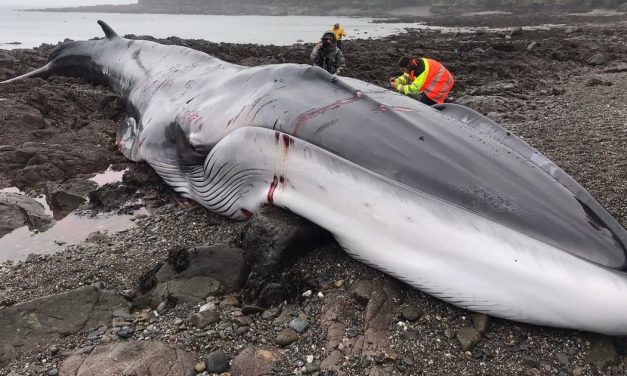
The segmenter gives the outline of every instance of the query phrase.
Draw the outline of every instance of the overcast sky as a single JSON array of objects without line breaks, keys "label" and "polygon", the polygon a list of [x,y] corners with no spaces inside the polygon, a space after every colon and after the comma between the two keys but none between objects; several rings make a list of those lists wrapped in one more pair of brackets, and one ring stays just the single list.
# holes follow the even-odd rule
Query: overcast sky
[{"label": "overcast sky", "polygon": [[28,7],[47,8],[56,7],[75,6],[90,5],[113,4],[128,4],[137,3],[137,0],[0,0],[0,7],[8,6],[17,7]]}]

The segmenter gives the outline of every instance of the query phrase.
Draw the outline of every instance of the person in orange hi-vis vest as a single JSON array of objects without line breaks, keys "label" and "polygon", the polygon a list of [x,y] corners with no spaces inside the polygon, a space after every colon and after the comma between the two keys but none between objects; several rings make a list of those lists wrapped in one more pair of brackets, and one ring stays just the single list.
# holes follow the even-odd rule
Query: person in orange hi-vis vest
[{"label": "person in orange hi-vis vest", "polygon": [[399,92],[410,96],[422,93],[418,101],[431,106],[438,103],[443,103],[447,97],[454,84],[454,80],[452,74],[440,63],[432,59],[426,58],[412,58],[404,56],[400,59],[398,64],[403,72],[402,76],[390,79],[390,86]]}]

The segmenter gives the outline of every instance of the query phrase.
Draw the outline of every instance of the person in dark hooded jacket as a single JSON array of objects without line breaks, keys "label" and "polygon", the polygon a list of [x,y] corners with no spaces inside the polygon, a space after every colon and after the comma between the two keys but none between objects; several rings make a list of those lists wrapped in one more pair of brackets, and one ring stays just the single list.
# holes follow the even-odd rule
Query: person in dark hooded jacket
[{"label": "person in dark hooded jacket", "polygon": [[335,34],[331,31],[329,31],[324,33],[320,41],[314,48],[311,53],[310,57],[312,65],[321,67],[330,73],[333,74],[341,75],[346,68],[346,62],[343,54],[336,45]]}]

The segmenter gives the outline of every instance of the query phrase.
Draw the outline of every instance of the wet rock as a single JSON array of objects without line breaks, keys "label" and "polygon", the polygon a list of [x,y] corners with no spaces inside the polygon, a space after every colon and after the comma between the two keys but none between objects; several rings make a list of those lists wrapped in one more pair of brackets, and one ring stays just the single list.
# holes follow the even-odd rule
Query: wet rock
[{"label": "wet rock", "polygon": [[460,344],[462,351],[468,351],[472,350],[481,339],[481,334],[474,328],[470,327],[466,327],[458,330],[456,335],[457,339]]},{"label": "wet rock", "polygon": [[253,272],[261,278],[268,276],[281,270],[287,265],[295,260],[304,253],[324,241],[329,241],[330,237],[324,230],[303,218],[275,206],[268,206],[255,213],[251,219],[247,222],[239,238],[239,245],[250,253],[253,261]]},{"label": "wet rock", "polygon": [[587,60],[587,64],[592,65],[600,65],[605,64],[607,60],[605,56],[601,53],[597,53],[593,55]]},{"label": "wet rock", "polygon": [[19,130],[20,133],[41,129],[45,127],[44,118],[40,110],[32,106],[12,100],[6,100],[0,103],[0,108],[3,114],[3,130],[4,134],[9,134],[13,128],[14,129]]},{"label": "wet rock", "polygon": [[114,308],[125,307],[126,304],[122,298],[111,292],[99,290],[93,287],[88,286],[57,295],[47,296],[0,310],[0,360],[13,358],[19,352],[26,351],[86,329],[108,324],[112,318],[111,312]]},{"label": "wet rock", "polygon": [[181,279],[200,276],[212,278],[220,282],[223,287],[225,292],[230,292],[238,290],[243,284],[249,271],[249,268],[243,250],[231,247],[225,244],[220,244],[209,247],[198,247],[189,249],[190,256],[189,267],[182,271],[177,273],[170,265],[166,264],[158,271],[156,276],[158,281]]},{"label": "wet rock", "polygon": [[599,338],[593,342],[587,356],[586,361],[591,364],[595,365],[597,369],[601,370],[616,363],[618,360],[618,356],[616,348],[611,340],[606,338]]},{"label": "wet rock", "polygon": [[195,304],[204,301],[207,296],[234,291],[242,286],[250,269],[243,250],[225,245],[217,245],[210,247],[197,247],[188,250],[188,267],[180,272],[174,268],[179,268],[179,264],[172,265],[168,263],[161,266],[152,278],[150,285],[155,285],[154,289],[148,292],[137,299],[138,306],[149,305],[154,307],[163,301],[170,301],[191,303]]},{"label": "wet rock", "polygon": [[279,304],[286,299],[287,293],[285,289],[284,285],[274,282],[265,284],[262,289],[256,302],[258,306],[266,307],[270,307],[275,306]]},{"label": "wet rock", "polygon": [[292,329],[284,329],[277,335],[276,340],[277,345],[282,346],[286,346],[294,342],[299,338],[297,333]]},{"label": "wet rock", "polygon": [[192,316],[190,320],[193,326],[198,327],[196,328],[202,329],[211,324],[218,322],[220,319],[218,313],[214,311],[210,310],[209,311],[205,311],[197,313]]},{"label": "wet rock", "polygon": [[46,183],[46,194],[48,202],[56,217],[61,218],[77,208],[86,201],[88,195],[96,189],[98,185],[94,181],[76,178],[77,179],[71,179],[63,183],[49,182]]},{"label": "wet rock", "polygon": [[205,359],[206,371],[210,373],[221,373],[227,371],[229,368],[229,362],[224,351],[218,350],[209,354]]},{"label": "wet rock", "polygon": [[105,234],[100,232],[101,231],[97,231],[89,234],[86,240],[89,242],[96,243],[102,242],[107,240],[108,238],[109,237]]},{"label": "wet rock", "polygon": [[471,315],[473,323],[473,327],[481,334],[483,334],[487,331],[489,324],[489,316],[485,314],[481,313],[474,313]]},{"label": "wet rock", "polygon": [[129,170],[124,173],[122,180],[124,184],[135,187],[143,187],[149,184],[154,185],[162,182],[161,178],[157,175],[155,171],[145,164],[134,164],[129,167]]},{"label": "wet rock", "polygon": [[174,349],[164,343],[153,341],[135,341],[131,340],[108,345],[95,347],[91,353],[87,354],[76,353],[63,361],[58,372],[62,375],[71,375],[82,376],[95,375],[106,376],[129,375],[162,375],[167,369],[167,374],[174,375],[183,375],[188,368],[192,368],[195,363],[193,354],[178,349]]},{"label": "wet rock", "polygon": [[43,231],[50,227],[55,222],[52,218],[45,214],[44,207],[37,201],[27,196],[16,193],[1,192],[0,195],[0,237],[5,235],[16,229],[27,225],[32,230],[38,230]]},{"label": "wet rock", "polygon": [[300,318],[296,318],[289,322],[289,327],[293,329],[297,332],[302,334],[303,333],[307,330],[309,326],[308,322]]},{"label": "wet rock", "polygon": [[231,376],[254,376],[269,375],[273,374],[273,367],[285,358],[285,353],[282,351],[275,348],[267,347],[259,347],[249,346],[232,360],[231,371]]},{"label": "wet rock", "polygon": [[122,207],[134,197],[136,191],[135,187],[123,184],[106,184],[89,194],[89,199],[96,207],[104,210],[117,209]]},{"label": "wet rock", "polygon": [[223,287],[220,282],[212,278],[199,276],[195,277],[177,279],[161,283],[155,288],[154,293],[156,297],[153,302],[169,301],[194,304],[202,301],[208,296],[218,294],[223,292]]}]

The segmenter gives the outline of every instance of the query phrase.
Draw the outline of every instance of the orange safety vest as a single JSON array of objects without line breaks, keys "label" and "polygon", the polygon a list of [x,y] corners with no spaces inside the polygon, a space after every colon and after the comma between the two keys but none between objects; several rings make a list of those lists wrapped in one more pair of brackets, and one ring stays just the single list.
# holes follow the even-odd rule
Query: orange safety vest
[{"label": "orange safety vest", "polygon": [[[452,88],[454,84],[454,80],[452,74],[440,63],[432,59],[423,58],[425,65],[425,70],[428,70],[427,76],[422,87],[420,89],[424,94],[432,100],[438,103],[443,103]],[[416,78],[413,69],[410,73],[410,78],[413,82]],[[417,66],[418,64],[415,58],[412,63]]]}]

